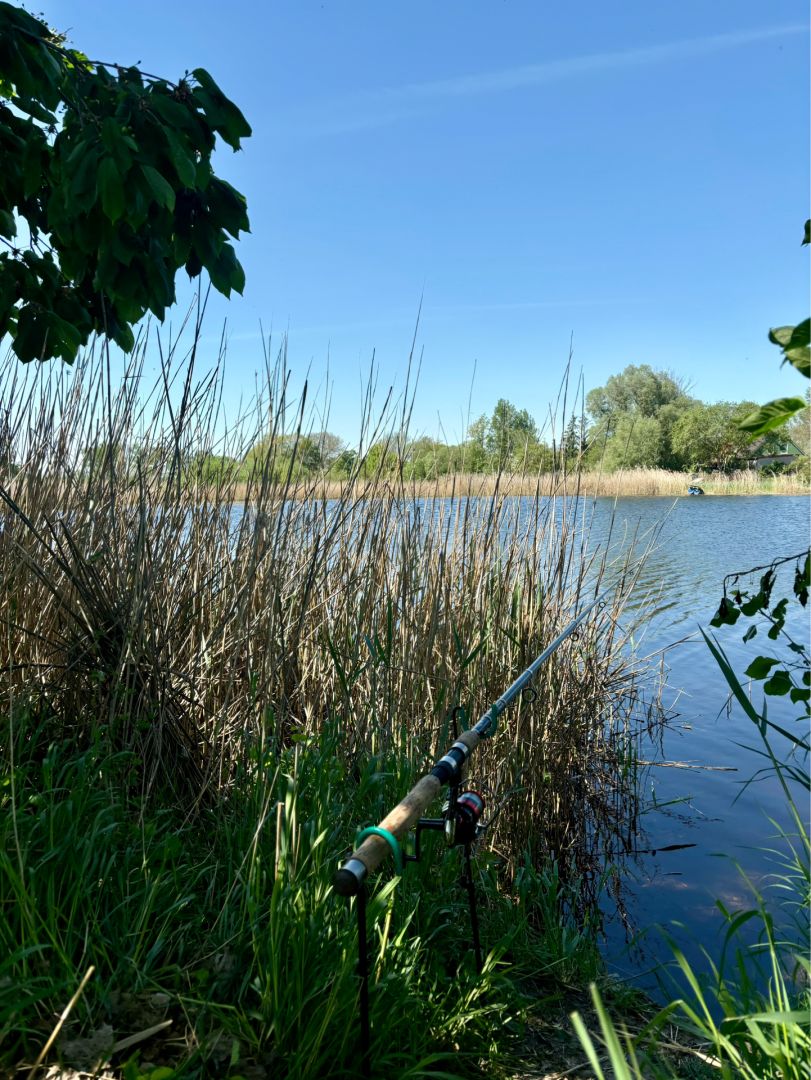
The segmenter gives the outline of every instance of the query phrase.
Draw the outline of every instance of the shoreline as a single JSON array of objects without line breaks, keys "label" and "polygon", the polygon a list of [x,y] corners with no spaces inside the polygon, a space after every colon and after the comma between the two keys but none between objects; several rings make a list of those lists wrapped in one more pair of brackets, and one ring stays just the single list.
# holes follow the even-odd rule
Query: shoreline
[{"label": "shoreline", "polygon": [[[622,470],[612,474],[584,473],[526,475],[484,474],[452,474],[434,479],[410,479],[400,476],[349,480],[301,478],[291,483],[280,483],[286,490],[286,496],[299,499],[317,499],[362,498],[366,490],[374,492],[374,497],[431,499],[465,497],[573,497],[577,496],[615,498],[625,497],[702,498],[688,495],[687,489],[691,482],[688,474],[658,470]],[[693,481],[704,490],[704,497],[773,495],[808,495],[810,485],[798,477],[785,475],[763,478],[751,471]],[[253,486],[250,482],[237,480],[223,483],[219,491],[229,497],[223,501],[245,502]]]}]

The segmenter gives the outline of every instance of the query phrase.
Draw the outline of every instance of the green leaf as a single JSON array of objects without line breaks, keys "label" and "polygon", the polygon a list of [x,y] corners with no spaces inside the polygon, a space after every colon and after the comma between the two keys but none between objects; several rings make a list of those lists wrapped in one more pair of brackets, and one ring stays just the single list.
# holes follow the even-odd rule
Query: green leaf
[{"label": "green leaf", "polygon": [[[98,151],[95,140],[84,139],[77,142],[73,150],[68,153],[62,165],[63,170],[69,178],[69,183],[64,185],[64,197],[69,207],[72,202],[77,210],[86,211],[96,202],[99,177],[99,164]],[[76,154],[74,167],[69,163]]]},{"label": "green leaf", "polygon": [[804,230],[804,236],[802,242],[803,245],[811,244],[811,219],[807,219],[805,223]]},{"label": "green leaf", "polygon": [[197,68],[191,73],[200,86],[194,92],[194,99],[203,109],[210,124],[234,150],[240,149],[240,139],[249,137],[252,133],[251,128],[241,111],[223,93],[205,69]]},{"label": "green leaf", "polygon": [[768,657],[759,656],[748,666],[744,674],[753,679],[763,679],[768,675],[772,667],[780,662],[779,660]]},{"label": "green leaf", "polygon": [[789,675],[787,671],[783,669],[777,669],[764,685],[763,689],[765,693],[771,696],[782,696],[788,694],[793,686]]},{"label": "green leaf", "polygon": [[14,106],[40,122],[48,126],[56,124],[56,116],[51,110],[47,109],[38,101],[32,97],[17,95],[14,98]]},{"label": "green leaf", "polygon": [[203,264],[202,261],[196,251],[192,251],[189,255],[185,263],[185,268],[188,276],[192,279],[198,276],[201,272]]},{"label": "green leaf", "polygon": [[48,323],[44,312],[39,308],[29,304],[24,306],[19,312],[13,346],[15,354],[25,363],[46,358],[54,354],[48,350]]},{"label": "green leaf", "polygon": [[808,702],[811,698],[811,689],[794,687],[790,691],[790,699],[795,704],[801,701]]},{"label": "green leaf", "polygon": [[245,283],[245,276],[241,266],[236,258],[234,251],[230,244],[225,243],[214,261],[207,262],[206,266],[212,283],[217,290],[228,297],[232,290],[242,293]]},{"label": "green leaf", "polygon": [[807,319],[796,326],[784,326],[772,329],[769,333],[769,338],[771,342],[780,346],[784,350],[785,359],[806,377],[811,377],[811,352],[808,347],[811,342],[811,320]]},{"label": "green leaf", "polygon": [[121,177],[114,160],[110,157],[105,157],[102,161],[98,173],[98,184],[103,211],[110,221],[114,223],[122,216],[125,208],[125,194]]},{"label": "green leaf", "polygon": [[188,188],[194,188],[196,184],[196,168],[191,156],[184,148],[179,138],[169,127],[163,127],[163,135],[167,145],[170,160],[176,172],[181,183]]},{"label": "green leaf", "polygon": [[164,92],[155,91],[148,95],[149,108],[157,115],[162,124],[164,133],[168,130],[173,129],[189,133],[194,132],[195,122],[194,114],[191,109]]},{"label": "green leaf", "polygon": [[780,427],[795,415],[807,406],[803,398],[794,397],[777,399],[768,403],[749,415],[739,422],[738,427],[755,435],[763,434]]},{"label": "green leaf", "polygon": [[171,185],[154,167],[147,165],[142,165],[141,170],[157,202],[170,211],[174,211],[175,203],[175,191]]},{"label": "green leaf", "polygon": [[799,348],[793,348],[785,351],[785,358],[793,367],[806,377],[811,377],[811,349],[807,346]]},{"label": "green leaf", "polygon": [[788,345],[795,329],[793,326],[781,326],[783,327],[771,328],[768,335],[770,342],[784,348]]},{"label": "green leaf", "polygon": [[106,151],[112,157],[121,173],[126,174],[132,165],[132,154],[138,151],[138,144],[131,138],[123,133],[120,122],[109,115],[105,120],[102,129],[102,142]]},{"label": "green leaf", "polygon": [[23,194],[26,199],[37,193],[42,183],[43,177],[43,169],[47,162],[48,156],[44,139],[41,141],[32,138],[26,144],[23,159]]},{"label": "green leaf", "polygon": [[125,322],[116,321],[111,329],[111,335],[118,346],[125,352],[131,352],[134,346],[135,340],[133,332],[130,326]]},{"label": "green leaf", "polygon": [[206,190],[209,209],[218,224],[236,238],[240,231],[249,231],[249,225],[245,198],[229,184],[216,178],[212,178]]},{"label": "green leaf", "polygon": [[781,622],[785,622],[788,602],[788,598],[782,598],[775,606],[772,610],[771,614],[774,619]]},{"label": "green leaf", "polygon": [[746,617],[751,617],[764,608],[766,604],[766,598],[763,594],[763,592],[759,592],[746,601],[741,606],[741,611]]},{"label": "green leaf", "polygon": [[15,237],[17,233],[16,223],[13,213],[7,210],[0,209],[0,236],[11,238]]},{"label": "green leaf", "polygon": [[798,566],[795,570],[795,575],[793,585],[793,591],[803,607],[807,606],[809,590],[811,586],[811,556],[806,556],[802,570]]},{"label": "green leaf", "polygon": [[739,618],[741,613],[739,609],[732,604],[730,602],[725,595],[721,601],[718,609],[710,624],[715,627],[719,627],[722,625],[733,625]]},{"label": "green leaf", "polygon": [[789,342],[789,347],[793,348],[807,346],[811,343],[811,318],[810,318],[795,326]]}]

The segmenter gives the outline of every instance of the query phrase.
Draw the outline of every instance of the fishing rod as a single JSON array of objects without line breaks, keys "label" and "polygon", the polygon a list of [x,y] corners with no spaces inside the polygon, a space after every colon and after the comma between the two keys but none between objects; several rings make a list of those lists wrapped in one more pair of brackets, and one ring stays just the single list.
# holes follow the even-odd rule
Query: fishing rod
[{"label": "fishing rod", "polygon": [[[472,845],[487,827],[481,819],[485,808],[484,800],[478,792],[461,790],[468,760],[480,741],[495,735],[500,715],[527,689],[543,665],[596,608],[604,608],[608,589],[584,608],[515,680],[470,729],[459,734],[449,749],[379,824],[359,831],[355,839],[355,848],[333,877],[333,888],[340,896],[357,898],[360,993],[361,1069],[363,1077],[370,1077],[369,972],[366,920],[366,882],[388,855],[392,855],[397,873],[402,875],[405,861],[420,861],[420,834],[426,830],[443,831],[448,845],[464,847],[465,869],[462,882],[468,892],[472,937],[478,972],[483,969],[471,858]],[[439,818],[422,818],[422,814],[446,785],[450,785],[450,795]],[[400,842],[415,828],[414,854],[403,854]]]},{"label": "fishing rod", "polygon": [[494,734],[499,718],[535,677],[542,666],[568,637],[580,626],[594,609],[605,603],[606,591],[589,604],[553,641],[489,708],[472,728],[462,733],[448,751],[391,812],[363,840],[337,872],[332,885],[338,894],[347,897],[357,895],[363,883],[395,848],[388,836],[398,841],[415,825],[421,813],[436,797],[446,784],[461,780],[466,762],[481,740]]}]

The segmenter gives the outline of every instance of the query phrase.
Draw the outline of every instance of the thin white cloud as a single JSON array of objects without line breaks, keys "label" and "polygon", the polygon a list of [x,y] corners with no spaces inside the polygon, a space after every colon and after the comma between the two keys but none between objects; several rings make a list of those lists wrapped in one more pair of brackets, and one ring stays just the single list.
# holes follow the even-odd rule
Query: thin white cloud
[{"label": "thin white cloud", "polygon": [[377,89],[333,99],[307,108],[306,115],[297,114],[298,123],[304,123],[308,134],[335,134],[385,125],[407,117],[421,114],[431,107],[449,101],[509,92],[597,73],[647,67],[697,58],[789,36],[808,33],[810,27],[804,23],[738,31],[631,49],[571,57],[497,71],[479,73]]}]

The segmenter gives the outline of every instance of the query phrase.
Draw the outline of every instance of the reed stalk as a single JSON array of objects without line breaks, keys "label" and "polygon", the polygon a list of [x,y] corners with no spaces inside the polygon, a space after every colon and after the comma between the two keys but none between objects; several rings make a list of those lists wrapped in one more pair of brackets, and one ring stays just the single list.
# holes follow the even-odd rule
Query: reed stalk
[{"label": "reed stalk", "polygon": [[[639,703],[656,689],[626,646],[634,621],[623,611],[639,569],[638,551],[616,565],[590,543],[590,517],[577,474],[555,479],[556,498],[513,499],[498,477],[479,493],[459,482],[426,495],[404,478],[404,470],[368,472],[363,453],[347,482],[332,490],[295,470],[296,449],[310,422],[305,399],[291,400],[285,354],[266,366],[256,397],[229,421],[222,414],[223,358],[200,374],[200,320],[186,339],[140,341],[120,378],[111,378],[109,355],[91,351],[71,370],[6,363],[0,374],[0,581],[0,683],[10,723],[1,741],[12,810],[0,873],[0,897],[21,946],[11,951],[7,977],[27,986],[25,1025],[88,965],[120,988],[127,968],[141,986],[159,969],[207,970],[216,1000],[240,1003],[231,1032],[255,1017],[253,1044],[285,1056],[285,1075],[320,1076],[330,1052],[340,1059],[348,1047],[336,1035],[351,1008],[352,966],[334,919],[320,916],[332,870],[364,812],[375,819],[394,791],[443,752],[460,714],[477,717],[567,623],[580,605],[611,582],[612,601],[554,654],[535,687],[478,758],[470,783],[483,791],[494,816],[488,840],[501,889],[551,866],[573,912],[594,900],[605,860],[632,847],[636,805],[635,741],[656,715]],[[430,1030],[444,1046],[483,1004],[472,988],[467,1011],[440,1009],[446,993],[404,930],[420,928],[417,902],[388,941],[400,987],[430,995]],[[404,447],[408,403],[376,413],[369,393],[359,443]],[[57,823],[79,853],[58,886],[48,867],[48,847],[71,859],[53,831]],[[173,874],[180,855],[160,821],[165,813],[197,861]],[[322,926],[331,961],[318,959],[306,919]],[[239,953],[245,979],[204,956]],[[315,993],[321,1012],[302,1021],[296,1011]],[[211,455],[240,464],[210,475]],[[427,1050],[422,1034],[411,1046],[411,1068]],[[180,914],[192,896],[203,921]],[[105,862],[105,829],[118,856]],[[83,843],[79,819],[98,843]],[[305,814],[297,792],[313,792]]]}]

